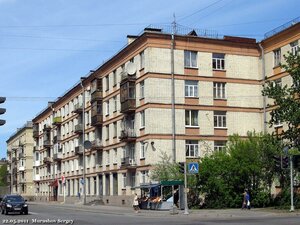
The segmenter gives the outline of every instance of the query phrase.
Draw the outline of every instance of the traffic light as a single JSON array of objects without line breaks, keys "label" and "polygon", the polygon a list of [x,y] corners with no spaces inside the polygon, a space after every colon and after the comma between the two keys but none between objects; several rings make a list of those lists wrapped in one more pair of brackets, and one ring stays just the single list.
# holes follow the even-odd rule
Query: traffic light
[{"label": "traffic light", "polygon": [[279,156],[273,156],[273,157],[275,164],[275,168],[279,170],[281,169],[281,157]]},{"label": "traffic light", "polygon": [[283,157],[282,158],[282,168],[288,168],[289,166],[289,157],[287,156]]},{"label": "traffic light", "polygon": [[[5,102],[6,98],[4,97],[0,97],[0,104]],[[0,108],[0,114],[4,114],[6,111],[6,109],[4,108]],[[0,126],[4,125],[6,121],[1,119],[0,120]]]},{"label": "traffic light", "polygon": [[300,155],[294,155],[293,158],[293,166],[294,168],[299,170],[300,172]]},{"label": "traffic light", "polygon": [[178,163],[179,167],[179,172],[184,174],[185,167],[185,163],[184,162],[180,162]]}]

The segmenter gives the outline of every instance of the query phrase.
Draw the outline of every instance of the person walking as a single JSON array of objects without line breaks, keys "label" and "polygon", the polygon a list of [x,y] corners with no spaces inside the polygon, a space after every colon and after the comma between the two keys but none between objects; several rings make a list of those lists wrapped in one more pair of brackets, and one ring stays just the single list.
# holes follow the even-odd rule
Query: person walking
[{"label": "person walking", "polygon": [[140,211],[139,204],[139,200],[136,192],[133,200],[133,207],[135,211],[135,213],[139,213]]},{"label": "person walking", "polygon": [[250,210],[251,206],[250,205],[250,195],[248,191],[246,191],[246,197],[245,195],[246,199],[246,205],[248,210]]},{"label": "person walking", "polygon": [[247,205],[246,194],[247,196],[247,191],[245,190],[243,194],[243,197],[242,208],[240,209],[244,210],[242,209],[246,209]]}]

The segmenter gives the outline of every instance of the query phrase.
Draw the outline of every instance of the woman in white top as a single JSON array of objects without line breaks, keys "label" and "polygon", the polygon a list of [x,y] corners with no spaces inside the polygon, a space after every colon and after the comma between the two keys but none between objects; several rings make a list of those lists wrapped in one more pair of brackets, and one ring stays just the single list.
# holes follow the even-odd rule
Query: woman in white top
[{"label": "woman in white top", "polygon": [[138,213],[140,209],[139,206],[139,200],[137,195],[136,192],[134,198],[133,203],[133,207],[136,213]]}]

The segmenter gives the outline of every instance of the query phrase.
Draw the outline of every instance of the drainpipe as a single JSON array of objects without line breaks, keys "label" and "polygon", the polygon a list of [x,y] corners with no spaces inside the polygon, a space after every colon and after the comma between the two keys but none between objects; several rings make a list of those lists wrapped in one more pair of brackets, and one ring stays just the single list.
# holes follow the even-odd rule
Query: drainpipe
[{"label": "drainpipe", "polygon": [[[259,46],[261,50],[261,51],[262,67],[261,65],[262,73],[262,77],[263,85],[262,83],[263,88],[265,87],[266,79],[265,69],[265,65],[264,50],[261,44],[261,43],[260,41]],[[266,96],[263,96],[263,130],[266,135],[267,132],[267,126],[266,109]]]},{"label": "drainpipe", "polygon": [[81,77],[81,81],[80,82],[83,92],[83,109],[82,116],[83,130],[82,128],[83,135],[82,133],[83,137],[82,145],[83,151],[83,171],[82,175],[83,183],[83,205],[87,204],[86,203],[86,173],[85,156],[85,150],[84,146],[85,140],[85,89],[83,83],[83,82],[85,79],[85,77]]},{"label": "drainpipe", "polygon": [[171,37],[171,84],[172,90],[171,88],[172,96],[171,98],[172,102],[172,147],[173,161],[175,164],[176,160],[176,152],[175,127],[175,88],[174,69],[174,44],[175,46],[174,36],[176,29],[176,24],[174,20],[173,25],[173,29]]}]

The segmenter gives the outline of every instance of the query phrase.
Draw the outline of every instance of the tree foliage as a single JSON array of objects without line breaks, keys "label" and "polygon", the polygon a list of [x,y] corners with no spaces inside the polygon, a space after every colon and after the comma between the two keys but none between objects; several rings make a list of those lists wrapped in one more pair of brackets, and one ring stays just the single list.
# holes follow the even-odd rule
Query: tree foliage
[{"label": "tree foliage", "polygon": [[225,151],[217,152],[203,158],[200,165],[200,178],[199,182],[200,190],[205,193],[205,202],[207,207],[212,208],[237,207],[241,206],[243,197],[242,195],[245,189],[249,189],[253,200],[251,205],[260,206],[265,206],[270,204],[271,200],[271,186],[275,176],[275,169],[274,160],[269,160],[281,150],[281,146],[278,140],[271,135],[265,134],[259,134],[248,132],[248,139],[243,139],[236,135],[230,137],[228,146]]},{"label": "tree foliage", "polygon": [[0,165],[0,186],[6,186],[7,184],[6,178],[7,172],[7,167],[6,165],[2,165],[1,167]]},{"label": "tree foliage", "polygon": [[285,63],[280,65],[283,70],[289,74],[292,80],[291,85],[286,85],[282,86],[275,84],[271,81],[267,82],[263,90],[263,95],[274,100],[274,107],[270,113],[271,119],[269,122],[270,126],[273,126],[278,123],[286,123],[288,128],[284,130],[280,136],[281,136],[283,140],[287,141],[290,146],[300,147],[300,143],[299,139],[300,135],[300,93],[300,54],[295,54],[290,53],[284,56]]}]

